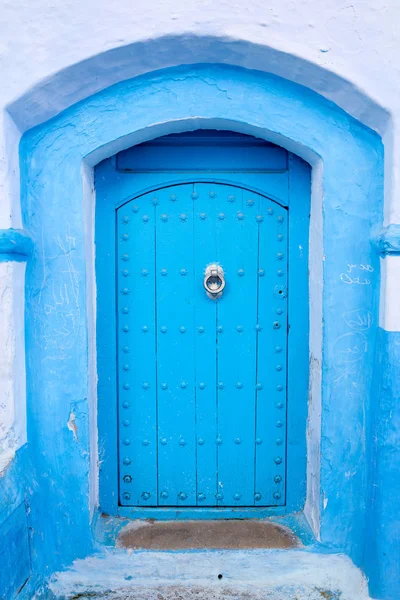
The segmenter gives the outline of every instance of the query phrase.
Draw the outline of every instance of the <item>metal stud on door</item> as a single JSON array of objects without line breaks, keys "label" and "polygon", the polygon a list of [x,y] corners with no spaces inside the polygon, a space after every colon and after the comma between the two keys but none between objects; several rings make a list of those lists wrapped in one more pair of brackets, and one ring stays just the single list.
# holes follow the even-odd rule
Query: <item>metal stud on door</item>
[{"label": "metal stud on door", "polygon": [[120,504],[130,506],[273,506],[285,503],[287,287],[287,210],[265,197],[241,188],[215,183],[193,183],[174,186],[143,195],[117,210],[118,255],[118,361]]}]

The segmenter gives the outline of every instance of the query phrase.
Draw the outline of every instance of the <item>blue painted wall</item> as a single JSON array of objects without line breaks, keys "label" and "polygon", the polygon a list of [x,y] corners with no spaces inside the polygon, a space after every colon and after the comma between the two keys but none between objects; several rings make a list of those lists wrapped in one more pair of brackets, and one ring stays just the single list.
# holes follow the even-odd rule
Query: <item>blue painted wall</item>
[{"label": "blue painted wall", "polygon": [[32,241],[29,235],[22,230],[14,229],[8,229],[0,230],[0,261],[26,261],[29,256],[31,255],[33,247]]},{"label": "blue painted wall", "polygon": [[368,526],[365,550],[365,567],[370,580],[370,590],[373,597],[388,600],[399,600],[400,554],[400,515],[399,510],[400,488],[400,333],[379,329],[377,334],[376,353],[376,364],[373,408],[371,412],[370,447],[370,495],[368,499]]},{"label": "blue painted wall", "polygon": [[3,600],[11,600],[23,588],[31,574],[30,538],[31,534],[30,525],[30,498],[36,485],[27,445],[25,445],[18,451],[11,464],[0,479],[0,595]]},{"label": "blue painted wall", "polygon": [[86,257],[82,181],[82,159],[98,152],[91,164],[139,141],[169,132],[201,127],[231,129],[272,139],[323,161],[324,329],[321,500],[321,540],[326,546],[349,553],[358,564],[363,565],[366,523],[369,518],[370,489],[368,479],[367,427],[372,398],[372,378],[375,361],[374,350],[378,311],[379,259],[369,240],[372,227],[381,224],[383,195],[382,172],[383,149],[378,136],[314,93],[279,78],[228,67],[203,66],[168,70],[119,84],[75,106],[49,122],[27,133],[20,142],[23,224],[32,235],[36,249],[27,271],[28,431],[33,461],[37,466],[37,488],[32,505],[33,536],[35,568],[46,573],[90,551],[88,393],[88,348],[86,306]]},{"label": "blue painted wall", "polygon": [[[27,581],[31,574],[30,530],[29,525],[30,500],[35,486],[35,478],[27,444],[25,444],[16,453],[12,460],[2,472],[0,478],[0,595],[3,600],[7,600],[12,598],[23,589],[27,589]],[[11,229],[0,230],[0,262],[18,261],[26,261],[32,251],[32,240],[23,230]],[[4,405],[0,409],[4,414]]]}]

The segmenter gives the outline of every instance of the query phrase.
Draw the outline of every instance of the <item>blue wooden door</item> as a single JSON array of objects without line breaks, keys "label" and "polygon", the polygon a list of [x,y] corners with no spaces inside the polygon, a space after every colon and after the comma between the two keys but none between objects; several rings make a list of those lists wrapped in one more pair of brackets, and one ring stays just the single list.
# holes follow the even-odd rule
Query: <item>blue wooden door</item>
[{"label": "blue wooden door", "polygon": [[[267,197],[233,185],[195,182],[162,188],[128,201],[117,210],[117,302],[119,478],[120,504],[124,506],[220,507],[285,505],[287,326],[287,248],[288,210]],[[217,299],[208,296],[203,284],[206,267],[213,263],[221,267],[226,286]]]}]

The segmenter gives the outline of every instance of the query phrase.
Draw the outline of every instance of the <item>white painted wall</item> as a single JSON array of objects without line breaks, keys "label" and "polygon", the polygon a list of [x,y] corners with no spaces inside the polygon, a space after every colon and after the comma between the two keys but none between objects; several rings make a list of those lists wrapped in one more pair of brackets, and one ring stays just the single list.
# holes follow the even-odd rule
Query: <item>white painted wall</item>
[{"label": "white painted wall", "polygon": [[0,477],[14,456],[15,450],[26,442],[25,387],[24,335],[24,294],[25,262],[0,262],[0,402]]},{"label": "white painted wall", "polygon": [[[386,151],[385,222],[400,222],[400,76],[398,24],[400,20],[400,2],[393,0],[276,0],[161,0],[104,2],[91,0],[37,0],[33,3],[28,0],[0,0],[0,183],[0,228],[21,227],[19,196],[18,145],[21,133],[84,97],[120,80],[158,68],[184,63],[219,61],[272,72],[306,85],[330,99],[383,136]],[[12,378],[16,371],[23,380],[24,353],[22,339],[13,342],[13,328],[20,327],[21,300],[18,293],[10,293],[10,269],[21,270],[14,262],[14,267],[0,267],[0,291],[3,330],[0,336],[2,414],[7,414],[4,427],[24,431],[24,411],[14,407],[22,406],[23,388],[15,390]],[[400,330],[400,306],[396,293],[400,276],[400,260],[396,257],[383,261],[381,323],[387,330]],[[63,85],[52,84],[57,73],[78,63],[82,63],[80,70],[63,79]],[[166,36],[182,36],[175,53],[168,53]],[[148,50],[142,49],[123,52],[127,45],[148,41]],[[120,49],[95,61],[89,59],[116,48]],[[162,43],[150,42],[164,36]]]}]

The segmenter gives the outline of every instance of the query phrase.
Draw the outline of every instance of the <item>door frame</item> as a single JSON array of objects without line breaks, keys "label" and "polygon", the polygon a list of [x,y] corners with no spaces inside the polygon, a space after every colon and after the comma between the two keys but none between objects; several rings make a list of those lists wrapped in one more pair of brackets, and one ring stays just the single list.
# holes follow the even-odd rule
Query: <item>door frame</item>
[{"label": "door frame", "polygon": [[[200,173],[195,182],[223,183],[243,188],[263,195],[285,207],[289,207],[288,240],[288,281],[290,288],[288,300],[287,425],[286,467],[286,505],[275,507],[182,507],[123,507],[118,505],[118,444],[116,344],[116,295],[115,291],[116,271],[116,210],[125,203],[143,194],[168,186],[193,182],[193,176],[187,173],[168,172],[146,173],[135,173],[134,192],[127,197],[111,199],[109,182],[113,181],[116,186],[122,178],[133,174],[116,173],[116,157],[105,160],[96,167],[95,188],[96,192],[95,230],[97,303],[96,326],[98,389],[99,479],[100,512],[123,517],[136,518],[170,519],[261,518],[300,512],[304,507],[306,496],[306,431],[308,411],[309,364],[309,302],[308,261],[310,202],[311,196],[311,170],[308,164],[293,154],[288,153],[288,179],[289,199],[276,197],[255,185],[254,179],[244,173],[229,174],[216,171],[211,174]],[[270,171],[262,181],[272,181],[281,175],[281,171]]]}]

